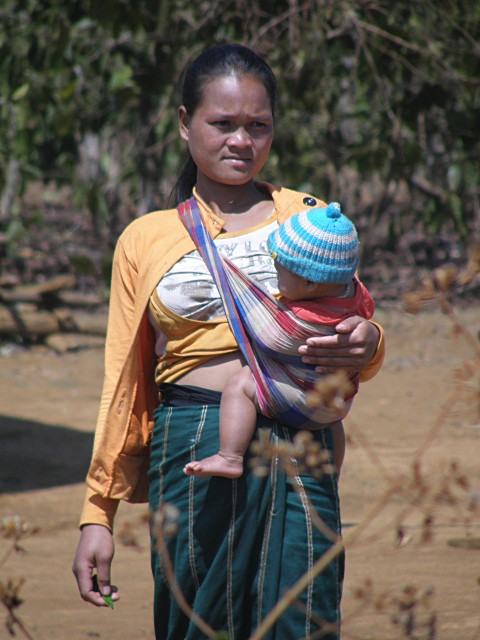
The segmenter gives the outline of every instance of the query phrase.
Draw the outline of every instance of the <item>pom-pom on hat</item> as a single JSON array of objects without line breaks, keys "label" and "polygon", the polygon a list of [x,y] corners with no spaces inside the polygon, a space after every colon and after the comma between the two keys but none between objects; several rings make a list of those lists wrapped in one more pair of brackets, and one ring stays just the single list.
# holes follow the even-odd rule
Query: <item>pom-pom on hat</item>
[{"label": "pom-pom on hat", "polygon": [[281,266],[298,275],[314,282],[346,284],[353,278],[358,265],[358,236],[354,225],[341,211],[339,203],[333,202],[324,208],[313,208],[299,213],[288,219],[268,236],[268,248],[272,256]]}]

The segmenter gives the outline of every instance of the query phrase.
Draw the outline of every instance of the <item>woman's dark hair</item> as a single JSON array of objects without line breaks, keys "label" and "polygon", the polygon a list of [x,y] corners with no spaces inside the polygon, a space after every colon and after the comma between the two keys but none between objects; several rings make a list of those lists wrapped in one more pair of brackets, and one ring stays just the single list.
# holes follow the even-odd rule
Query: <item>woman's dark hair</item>
[{"label": "woman's dark hair", "polygon": [[[257,54],[247,47],[236,44],[225,44],[212,47],[201,54],[189,65],[183,75],[182,90],[182,104],[191,118],[202,101],[204,88],[207,83],[215,78],[233,75],[238,77],[253,76],[263,84],[268,94],[273,115],[275,115],[277,96],[277,84],[276,79],[269,65]],[[172,191],[170,198],[171,203],[175,206],[191,197],[193,188],[196,182],[197,172],[196,164],[188,151],[179,177]]]}]

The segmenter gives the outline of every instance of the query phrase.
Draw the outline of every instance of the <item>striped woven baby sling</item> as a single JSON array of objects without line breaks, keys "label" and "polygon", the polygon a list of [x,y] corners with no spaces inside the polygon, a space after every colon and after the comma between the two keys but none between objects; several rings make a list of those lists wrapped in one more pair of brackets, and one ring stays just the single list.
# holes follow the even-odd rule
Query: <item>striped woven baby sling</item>
[{"label": "striped woven baby sling", "polygon": [[326,424],[342,419],[350,409],[351,399],[347,400],[342,410],[334,411],[323,406],[312,407],[307,404],[306,395],[313,387],[320,375],[314,371],[314,365],[303,363],[298,352],[299,346],[304,345],[308,337],[334,334],[335,330],[331,327],[307,322],[298,318],[294,313],[220,253],[206,227],[194,197],[178,205],[178,216],[188,231],[207,266],[219,291],[230,327],[256,382],[258,401],[263,415],[273,417],[290,426],[299,428],[309,422]]}]

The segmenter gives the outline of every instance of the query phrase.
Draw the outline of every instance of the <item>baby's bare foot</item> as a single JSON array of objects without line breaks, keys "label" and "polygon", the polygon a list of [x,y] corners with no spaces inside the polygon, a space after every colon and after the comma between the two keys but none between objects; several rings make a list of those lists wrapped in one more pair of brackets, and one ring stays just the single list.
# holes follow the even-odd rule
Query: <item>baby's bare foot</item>
[{"label": "baby's bare foot", "polygon": [[201,477],[218,476],[230,478],[237,478],[241,476],[243,472],[243,457],[239,455],[227,455],[220,452],[212,456],[197,461],[193,461],[187,464],[184,468],[185,475]]}]

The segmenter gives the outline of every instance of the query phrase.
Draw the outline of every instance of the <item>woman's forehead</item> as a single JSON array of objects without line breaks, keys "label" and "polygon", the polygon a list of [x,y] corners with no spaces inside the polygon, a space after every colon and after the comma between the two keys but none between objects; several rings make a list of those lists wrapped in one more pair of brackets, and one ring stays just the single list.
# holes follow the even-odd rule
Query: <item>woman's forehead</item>
[{"label": "woman's forehead", "polygon": [[217,103],[220,99],[222,103],[236,105],[239,100],[248,101],[256,104],[271,111],[270,100],[267,89],[261,81],[255,77],[250,75],[235,75],[232,74],[213,78],[206,82],[202,89],[202,103],[209,102],[213,102]]}]

